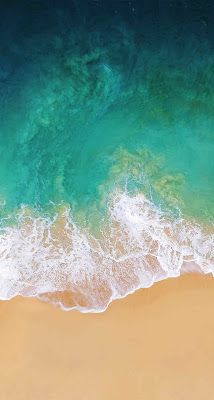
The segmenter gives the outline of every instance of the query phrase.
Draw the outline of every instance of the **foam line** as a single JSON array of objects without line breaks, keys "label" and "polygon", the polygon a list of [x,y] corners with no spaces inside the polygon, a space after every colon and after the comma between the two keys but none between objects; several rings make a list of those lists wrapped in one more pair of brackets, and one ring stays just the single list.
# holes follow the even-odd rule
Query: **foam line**
[{"label": "foam line", "polygon": [[173,218],[154,206],[142,193],[131,197],[128,193],[116,192],[110,202],[107,222],[96,237],[85,228],[79,227],[74,221],[69,209],[61,208],[53,220],[46,218],[32,216],[27,208],[23,207],[17,218],[17,226],[7,226],[0,236],[0,299],[8,300],[18,295],[29,297],[37,297],[67,310],[76,309],[82,312],[103,312],[113,300],[124,297],[140,288],[150,287],[155,282],[172,277],[176,277],[185,271],[197,271],[214,274],[214,234],[213,225],[206,229],[193,221],[188,221],[183,218]]}]

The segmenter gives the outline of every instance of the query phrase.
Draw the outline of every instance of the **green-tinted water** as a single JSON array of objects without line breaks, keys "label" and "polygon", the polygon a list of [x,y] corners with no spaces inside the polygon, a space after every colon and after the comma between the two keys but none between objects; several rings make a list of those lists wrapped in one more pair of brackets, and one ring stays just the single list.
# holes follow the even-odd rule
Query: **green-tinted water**
[{"label": "green-tinted water", "polygon": [[19,58],[26,53],[26,62],[17,66],[14,74],[2,78],[0,107],[1,129],[0,148],[1,152],[0,177],[1,199],[5,202],[7,211],[22,204],[45,207],[51,202],[58,203],[62,202],[70,203],[75,210],[88,210],[93,206],[99,207],[104,194],[116,184],[121,185],[128,179],[128,190],[143,190],[157,203],[174,209],[178,208],[189,216],[205,219],[213,219],[214,215],[214,157],[214,113],[214,60],[207,41],[202,42],[192,35],[186,44],[185,36],[176,43],[176,35],[172,35],[170,43],[135,41],[131,30],[119,31],[108,41],[99,39],[99,31],[93,40],[77,32],[63,34],[50,32],[41,44],[41,36],[21,37],[8,52],[7,56]]}]

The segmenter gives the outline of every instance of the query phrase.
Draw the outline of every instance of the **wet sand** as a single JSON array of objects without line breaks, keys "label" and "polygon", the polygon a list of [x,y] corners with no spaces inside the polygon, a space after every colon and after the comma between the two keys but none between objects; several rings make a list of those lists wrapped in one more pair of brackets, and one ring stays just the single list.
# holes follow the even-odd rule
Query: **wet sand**
[{"label": "wet sand", "polygon": [[77,312],[64,312],[49,305],[33,299],[17,298],[9,302],[0,302],[1,327],[0,332],[0,400],[64,400],[68,399],[81,400],[129,400],[209,400],[213,398],[214,382],[214,279],[210,276],[188,274],[176,279],[172,279],[156,284],[151,288],[142,290],[122,300],[114,302],[104,314],[81,314]]}]

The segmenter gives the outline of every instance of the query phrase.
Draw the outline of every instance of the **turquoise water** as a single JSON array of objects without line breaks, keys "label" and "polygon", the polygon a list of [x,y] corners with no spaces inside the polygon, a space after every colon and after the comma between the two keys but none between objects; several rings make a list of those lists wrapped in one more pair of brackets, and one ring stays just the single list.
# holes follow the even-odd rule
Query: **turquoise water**
[{"label": "turquoise water", "polygon": [[[25,204],[32,206],[47,206],[50,201],[57,203],[63,201],[75,207],[89,207],[94,202],[99,203],[99,188],[109,177],[109,170],[119,162],[117,154],[120,148],[136,157],[140,175],[145,172],[151,180],[157,201],[175,203],[189,216],[209,219],[214,217],[214,187],[213,183],[214,169],[213,153],[214,149],[214,99],[213,95],[214,79],[214,60],[207,43],[198,43],[193,40],[177,49],[145,45],[140,45],[137,53],[132,38],[132,32],[126,32],[126,38],[122,33],[118,44],[111,43],[105,46],[99,43],[95,48],[87,43],[84,53],[80,45],[68,44],[63,52],[64,43],[62,37],[53,35],[47,38],[48,54],[41,48],[39,40],[33,37],[30,44],[23,41],[24,52],[31,45],[38,50],[38,57],[27,60],[26,65],[19,67],[7,82],[7,91],[2,80],[1,112],[1,153],[0,176],[1,198],[9,209]],[[162,159],[154,175],[144,165],[144,160],[136,152],[149,150],[151,158]],[[133,57],[135,65],[123,64],[122,51],[125,57]],[[129,175],[130,170],[117,171]],[[159,182],[166,175],[166,180]]]},{"label": "turquoise water", "polygon": [[[83,2],[76,6],[76,20],[62,7],[44,7],[39,3],[32,3],[32,9],[27,7],[14,19],[10,29],[2,28],[3,33],[0,48],[0,180],[1,217],[5,227],[9,224],[8,216],[12,215],[16,222],[23,205],[32,213],[36,210],[41,217],[53,218],[59,206],[63,204],[69,209],[78,226],[85,227],[99,236],[105,224],[109,225],[109,202],[115,192],[125,192],[131,199],[140,194],[146,197],[149,202],[175,221],[179,218],[210,228],[214,220],[214,112],[214,61],[212,33],[209,29],[208,12],[199,7],[186,16],[181,10],[167,17],[168,8],[165,17],[140,13],[140,7],[124,10],[126,6],[111,4],[113,8],[92,8],[98,13],[94,20],[90,13],[90,7],[82,16]],[[11,259],[17,268],[18,251]],[[40,13],[42,9],[44,13],[42,20]],[[61,291],[66,287],[58,285]],[[8,239],[11,247],[13,239]]]}]

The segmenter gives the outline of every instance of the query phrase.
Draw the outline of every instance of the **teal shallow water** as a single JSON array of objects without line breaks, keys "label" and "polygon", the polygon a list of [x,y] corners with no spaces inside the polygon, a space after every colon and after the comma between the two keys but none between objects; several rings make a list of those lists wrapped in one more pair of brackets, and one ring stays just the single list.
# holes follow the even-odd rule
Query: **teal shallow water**
[{"label": "teal shallow water", "polygon": [[[81,57],[79,47],[73,55],[71,46],[61,60],[53,47],[51,55],[40,54],[40,59],[28,67],[29,71],[18,71],[8,84],[8,89],[1,98],[1,154],[0,177],[1,197],[8,209],[26,204],[32,207],[45,206],[50,202],[67,202],[73,207],[87,207],[100,201],[100,186],[104,187],[106,179],[109,185],[110,170],[118,164],[118,177],[114,175],[114,181],[121,178],[121,174],[129,178],[130,188],[144,190],[144,183],[150,181],[152,190],[157,201],[179,207],[183,211],[190,216],[208,219],[214,218],[214,187],[213,183],[214,169],[213,153],[214,149],[214,115],[213,76],[214,62],[207,49],[200,49],[204,54],[204,59],[200,59],[200,51],[192,60],[192,54],[188,55],[188,48],[174,54],[162,54],[142,47],[136,59],[134,71],[129,72],[123,70],[119,60],[113,61],[115,49],[90,49]],[[122,151],[130,153],[129,163],[123,166],[117,155]],[[131,173],[132,163],[138,168],[137,177],[132,178]],[[157,162],[155,171],[149,170],[149,159]],[[138,154],[146,151],[150,153],[146,160]]]}]

